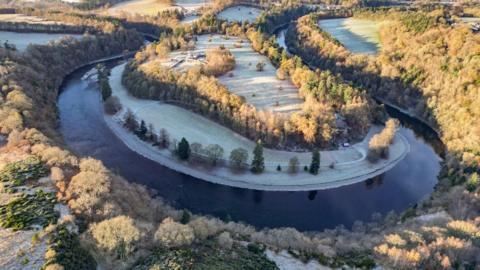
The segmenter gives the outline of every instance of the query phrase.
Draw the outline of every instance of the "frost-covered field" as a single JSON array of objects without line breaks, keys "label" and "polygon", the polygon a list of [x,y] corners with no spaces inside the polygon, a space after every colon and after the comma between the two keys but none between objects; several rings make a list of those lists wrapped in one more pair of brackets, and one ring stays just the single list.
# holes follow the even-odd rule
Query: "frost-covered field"
[{"label": "frost-covered field", "polygon": [[285,249],[279,252],[275,252],[269,249],[267,249],[265,253],[268,259],[276,263],[280,270],[296,270],[300,269],[305,270],[327,270],[332,269],[321,265],[315,260],[311,260],[307,263],[304,263],[298,259],[295,258],[291,255]]},{"label": "frost-covered field", "polygon": [[[219,35],[202,35],[198,37],[195,49],[187,52],[179,51],[172,52],[169,59],[160,60],[162,65],[170,67],[179,60],[184,60],[189,53],[194,55],[204,53],[210,48],[215,48],[223,45],[231,51],[235,57],[236,63],[235,69],[227,74],[219,77],[220,82],[228,87],[229,91],[245,98],[247,102],[255,106],[257,109],[285,113],[290,113],[299,110],[303,101],[298,95],[298,89],[288,80],[279,80],[276,76],[276,69],[270,62],[268,58],[256,52],[251,48],[251,44],[247,41],[240,42],[240,38],[230,37],[227,39]],[[175,67],[181,70],[197,65],[200,65],[202,61],[194,60],[188,60]],[[256,71],[256,65],[259,61],[265,63],[264,71],[260,72]],[[145,65],[155,65],[159,63],[155,60]]]},{"label": "frost-covered field", "polygon": [[151,16],[156,15],[160,12],[170,9],[178,9],[186,11],[191,12],[205,5],[210,4],[211,0],[177,0],[173,6],[169,4],[160,2],[157,0],[131,0],[129,1],[121,2],[108,9],[108,14],[113,15],[118,15],[124,13],[147,15]]},{"label": "frost-covered field", "polygon": [[319,23],[320,27],[331,34],[343,44],[349,50],[354,53],[373,54],[377,53],[380,46],[379,33],[380,23],[370,20],[350,18],[342,18],[338,19],[332,19],[320,20]]},{"label": "frost-covered field", "polygon": [[27,23],[36,24],[54,24],[57,22],[46,20],[46,19],[35,16],[30,16],[22,14],[0,14],[0,21],[5,22]]},{"label": "frost-covered field", "polygon": [[[166,129],[172,137],[178,140],[184,137],[191,142],[197,142],[203,145],[214,144],[221,144],[227,153],[236,148],[241,147],[247,149],[250,153],[254,147],[254,143],[251,141],[225,127],[195,113],[177,106],[166,104],[156,101],[138,99],[130,96],[125,88],[121,83],[121,77],[125,64],[112,68],[110,81],[113,91],[113,95],[119,98],[124,107],[129,108],[136,114],[138,118],[143,120],[147,123],[152,123],[157,131],[162,128]],[[278,164],[287,164],[289,159],[294,156],[298,156],[301,163],[308,164],[311,157],[311,153],[297,153],[282,151],[271,150],[267,149],[265,152],[266,162],[276,166]],[[361,153],[352,147],[341,151],[326,152],[322,157],[324,164],[330,163],[333,161],[343,162],[355,160],[362,157]]]},{"label": "frost-covered field", "polygon": [[[46,235],[47,228],[43,229],[41,225],[32,225],[33,229],[28,229],[15,231],[11,228],[0,228],[0,269],[4,270],[34,270],[41,269],[45,261],[45,254],[47,250],[48,238]],[[54,192],[56,189],[51,178],[47,176],[39,179],[35,182],[35,186],[27,185],[18,186],[15,192],[5,192],[0,182],[0,205],[4,205],[18,197],[23,193],[28,194],[32,194],[39,190],[47,192]],[[26,159],[28,154],[16,152],[10,152],[2,150],[0,153],[0,171],[9,163]],[[68,206],[61,204],[56,204],[54,209],[60,213],[59,223],[70,214]],[[35,237],[38,241],[34,241]]]},{"label": "frost-covered field", "polygon": [[480,17],[461,17],[460,20],[465,23],[471,23],[469,24],[480,22]]},{"label": "frost-covered field", "polygon": [[48,42],[62,38],[66,36],[70,36],[76,38],[81,38],[83,35],[61,34],[35,33],[20,33],[12,32],[0,31],[0,43],[3,45],[7,40],[9,44],[14,44],[18,51],[23,51],[31,44],[47,44]]},{"label": "frost-covered field", "polygon": [[381,23],[372,20],[358,19],[350,18],[345,20],[343,24],[346,28],[355,34],[363,38],[369,42],[373,43],[378,44],[380,43],[379,34],[379,30]]},{"label": "frost-covered field", "polygon": [[176,0],[175,3],[178,6],[185,10],[190,12],[198,9],[202,7],[202,6],[206,6],[210,4],[211,4],[212,0]]},{"label": "frost-covered field", "polygon": [[162,3],[156,0],[131,0],[129,1],[121,2],[108,9],[107,11],[109,15],[118,15],[122,13],[138,14],[145,15],[157,15],[158,13],[170,8],[175,8],[170,5],[165,3]]},{"label": "frost-covered field", "polygon": [[262,10],[258,8],[240,5],[236,6],[230,7],[220,12],[217,16],[218,18],[226,20],[232,22],[236,21],[239,22],[253,22],[259,17],[262,12]]},{"label": "frost-covered field", "polygon": [[[118,137],[131,149],[148,158],[173,169],[207,181],[238,187],[266,190],[312,190],[337,187],[369,179],[390,169],[403,159],[410,148],[405,138],[398,135],[390,149],[390,160],[382,160],[375,164],[368,162],[365,157],[369,138],[380,131],[380,127],[374,127],[364,141],[348,148],[321,152],[321,170],[319,175],[312,175],[302,171],[303,166],[311,164],[311,153],[301,153],[264,149],[266,171],[260,175],[254,175],[249,172],[242,174],[232,173],[229,168],[219,167],[214,170],[204,171],[179,162],[171,156],[167,150],[160,150],[140,140],[130,132],[126,130],[117,122],[122,116],[124,112],[120,112],[114,118],[106,116],[106,123]],[[250,153],[249,163],[251,159],[254,143],[224,127],[185,109],[155,101],[138,99],[130,96],[121,83],[121,78],[125,63],[112,69],[110,80],[113,95],[118,97],[125,110],[129,108],[135,113],[138,118],[143,120],[148,124],[152,124],[157,131],[165,127],[171,138],[178,140],[184,136],[190,143],[199,143],[205,146],[209,144],[219,144],[225,149],[224,159],[228,159],[229,153],[237,147],[242,147]],[[301,172],[295,175],[285,173],[290,158],[295,156],[299,158]],[[283,168],[283,172],[276,172],[277,164]],[[335,163],[335,169],[329,168],[330,163]]]}]

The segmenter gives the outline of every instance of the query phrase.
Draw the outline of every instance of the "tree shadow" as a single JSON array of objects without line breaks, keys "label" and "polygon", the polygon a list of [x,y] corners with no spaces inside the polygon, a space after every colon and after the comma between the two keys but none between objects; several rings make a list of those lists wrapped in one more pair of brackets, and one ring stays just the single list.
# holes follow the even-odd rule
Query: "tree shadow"
[{"label": "tree shadow", "polygon": [[[312,69],[329,70],[334,74],[339,76],[348,83],[355,87],[367,92],[375,99],[381,102],[399,109],[410,116],[418,119],[438,131],[439,125],[432,110],[427,104],[427,99],[420,88],[413,83],[421,75],[421,71],[411,76],[395,77],[382,76],[377,68],[371,71],[373,62],[367,58],[362,59],[349,52],[339,55],[332,53],[325,54],[319,53],[319,48],[315,45],[310,45],[304,40],[299,40],[300,35],[297,31],[297,23],[293,23],[289,28],[286,34],[286,43],[292,53],[300,56],[304,63]],[[333,39],[326,42],[344,47],[337,40]],[[401,74],[408,74],[409,70],[401,70]],[[328,34],[323,38],[327,39]]]}]

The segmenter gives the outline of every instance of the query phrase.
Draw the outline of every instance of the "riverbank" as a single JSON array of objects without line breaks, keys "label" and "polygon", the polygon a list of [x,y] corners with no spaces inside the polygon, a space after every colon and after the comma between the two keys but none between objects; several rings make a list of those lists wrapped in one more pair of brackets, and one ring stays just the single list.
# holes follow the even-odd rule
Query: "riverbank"
[{"label": "riverbank", "polygon": [[[226,156],[233,150],[237,148],[245,148],[249,154],[248,164],[250,164],[255,143],[232,131],[208,119],[180,107],[155,101],[138,99],[131,96],[121,82],[121,77],[125,64],[120,64],[113,68],[109,80],[112,90],[112,96],[117,96],[124,109],[113,117],[105,117],[108,126],[130,149],[147,158],[174,170],[206,181],[229,186],[259,190],[290,191],[301,191],[327,189],[352,184],[366,180],[381,174],[392,168],[407,155],[410,149],[408,142],[399,133],[390,149],[390,158],[386,160],[380,160],[377,164],[372,164],[366,160],[369,139],[381,130],[380,126],[373,127],[363,141],[348,147],[332,151],[321,151],[320,175],[312,175],[302,170],[303,166],[309,166],[311,159],[311,152],[294,152],[269,149],[264,149],[265,167],[265,172],[259,175],[253,174],[248,171],[242,174],[233,173],[230,168],[220,166],[212,169],[208,169],[181,162],[171,155],[170,150],[161,150],[139,139],[133,134],[123,128],[121,121],[125,111],[129,108],[140,119],[153,126],[155,130],[165,129],[170,134],[170,139],[178,141],[183,137],[191,143],[199,143],[204,146],[211,144],[220,144]],[[299,161],[299,173],[292,175],[286,172],[289,162],[292,157],[297,157]],[[277,166],[283,167],[283,171],[277,171]],[[334,168],[329,168],[332,163]]]},{"label": "riverbank", "polygon": [[319,175],[314,175],[304,172],[300,172],[294,175],[283,172],[278,172],[269,170],[259,175],[253,174],[248,171],[240,174],[232,172],[229,168],[223,167],[214,168],[209,170],[200,167],[196,167],[186,162],[179,161],[176,157],[172,156],[169,150],[161,150],[146,142],[142,141],[123,127],[119,120],[118,115],[115,117],[105,116],[105,121],[107,125],[120,140],[129,148],[133,151],[149,159],[169,168],[187,175],[210,182],[234,187],[258,190],[273,191],[305,191],[327,189],[348,185],[364,181],[386,172],[392,168],[405,157],[410,150],[410,145],[402,135],[398,134],[390,148],[390,158],[386,160],[381,160],[377,163],[373,164],[367,161],[364,154],[360,159],[343,164],[338,164],[332,169],[327,166],[322,166]]}]

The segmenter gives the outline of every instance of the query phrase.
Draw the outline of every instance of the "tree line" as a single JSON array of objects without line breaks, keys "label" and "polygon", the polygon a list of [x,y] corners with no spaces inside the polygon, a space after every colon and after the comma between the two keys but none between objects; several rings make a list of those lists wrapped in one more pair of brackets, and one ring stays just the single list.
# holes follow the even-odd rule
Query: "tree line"
[{"label": "tree line", "polygon": [[[55,41],[47,45],[30,45],[25,52],[20,53],[0,47],[0,59],[2,67],[7,72],[2,78],[3,89],[2,93],[0,115],[0,132],[5,133],[18,129],[26,125],[54,133],[50,128],[57,119],[56,111],[47,104],[55,103],[58,93],[58,89],[62,82],[65,75],[81,65],[97,59],[117,54],[121,54],[126,50],[136,50],[143,44],[143,39],[136,31],[117,29],[112,32],[91,36],[86,36],[81,39],[76,39],[68,37]],[[13,72],[19,70],[23,73]]]},{"label": "tree line", "polygon": [[[181,161],[187,161],[193,164],[205,164],[214,167],[218,165],[228,165],[235,173],[244,172],[248,167],[253,174],[262,174],[265,170],[265,160],[263,154],[263,149],[264,145],[261,140],[258,140],[252,152],[253,157],[249,165],[249,154],[247,150],[241,147],[233,149],[230,153],[225,153],[224,148],[218,144],[212,144],[205,146],[196,142],[191,143],[184,136],[178,142],[175,138],[171,138],[167,130],[163,128],[157,133],[152,124],[147,124],[144,120],[138,119],[134,113],[128,108],[123,117],[122,125],[140,139],[162,150],[168,150]],[[320,153],[318,149],[312,150],[312,158],[310,166],[305,166],[304,171],[314,175],[318,174],[320,170]],[[289,159],[287,172],[293,175],[299,172],[299,159],[295,156]],[[387,122],[387,127],[380,135],[378,141],[384,142],[391,133],[390,122]],[[279,172],[283,170],[280,163],[276,169]],[[394,137],[388,137],[388,142],[389,145]],[[333,169],[334,163],[329,166]],[[378,147],[379,152],[382,145]],[[228,154],[228,159],[224,158]],[[227,159],[228,164],[224,164]],[[388,145],[387,149],[382,151],[388,151]]]},{"label": "tree line", "polygon": [[[439,131],[442,141],[446,144],[449,154],[450,165],[459,170],[459,173],[477,171],[480,163],[479,133],[480,127],[478,120],[480,113],[477,105],[479,101],[478,93],[480,77],[477,53],[480,47],[480,36],[472,32],[466,25],[450,25],[446,19],[456,12],[448,9],[435,9],[430,11],[396,11],[376,10],[358,12],[358,17],[380,20],[389,19],[388,25],[380,28],[381,49],[377,57],[358,56],[351,53],[337,41],[318,26],[316,21],[324,15],[316,14],[303,17],[289,29],[287,40],[290,47],[305,59],[309,59],[312,65],[330,70],[360,88],[366,89],[374,96],[380,97],[387,102],[404,108]],[[454,160],[461,160],[460,164]]]}]

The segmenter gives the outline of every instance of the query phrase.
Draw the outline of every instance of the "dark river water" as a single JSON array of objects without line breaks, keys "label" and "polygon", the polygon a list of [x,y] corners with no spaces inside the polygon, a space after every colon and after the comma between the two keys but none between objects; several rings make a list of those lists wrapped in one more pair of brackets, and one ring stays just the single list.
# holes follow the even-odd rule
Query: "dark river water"
[{"label": "dark river water", "polygon": [[411,152],[395,167],[382,175],[367,181],[339,188],[307,192],[271,192],[240,189],[210,183],[176,172],[147,159],[130,150],[111,132],[104,122],[100,95],[96,85],[90,85],[80,79],[89,68],[83,68],[66,77],[58,102],[60,121],[60,130],[66,143],[72,151],[81,156],[91,156],[103,161],[106,166],[125,177],[128,181],[142,184],[154,189],[169,203],[179,209],[187,209],[194,213],[211,215],[225,219],[249,223],[259,228],[270,227],[294,227],[302,231],[321,230],[343,224],[347,227],[351,226],[355,220],[369,221],[374,213],[385,214],[392,210],[401,211],[427,197],[433,190],[440,168],[440,143],[432,130],[416,121],[393,111],[389,112],[402,120],[403,126],[400,131],[411,143]]}]

